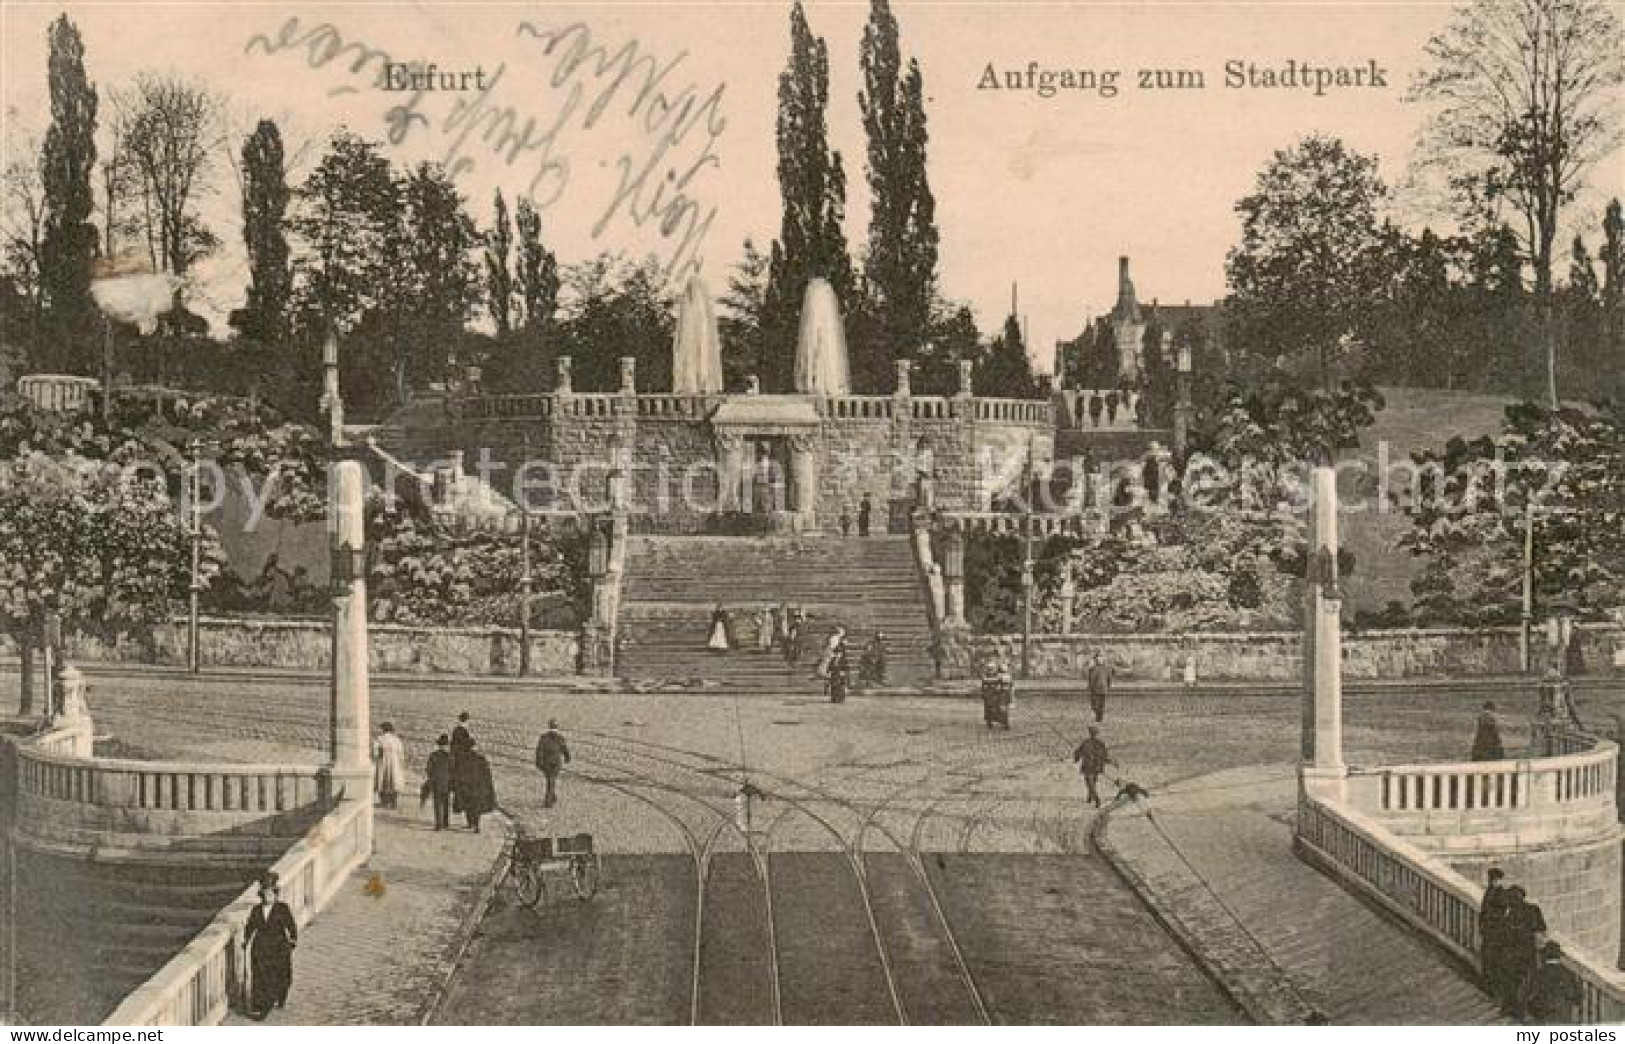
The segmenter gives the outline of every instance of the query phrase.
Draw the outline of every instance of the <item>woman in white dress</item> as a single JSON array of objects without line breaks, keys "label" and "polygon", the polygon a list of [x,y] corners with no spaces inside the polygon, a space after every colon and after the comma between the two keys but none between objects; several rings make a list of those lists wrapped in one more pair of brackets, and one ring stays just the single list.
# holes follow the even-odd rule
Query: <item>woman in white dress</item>
[{"label": "woman in white dress", "polygon": [[728,615],[724,608],[719,604],[715,609],[712,615],[707,648],[714,652],[726,652],[730,650],[731,644],[728,625],[729,621]]},{"label": "woman in white dress", "polygon": [[380,806],[391,809],[397,807],[397,798],[404,781],[404,746],[394,730],[392,723],[385,722],[380,725],[380,734],[374,748],[375,772],[375,784]]}]

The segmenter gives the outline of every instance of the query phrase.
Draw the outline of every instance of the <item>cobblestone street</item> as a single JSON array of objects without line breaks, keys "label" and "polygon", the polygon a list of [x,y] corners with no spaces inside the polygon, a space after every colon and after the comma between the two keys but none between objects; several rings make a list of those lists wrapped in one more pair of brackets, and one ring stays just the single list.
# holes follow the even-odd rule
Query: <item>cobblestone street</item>
[{"label": "cobblestone street", "polygon": [[[436,686],[428,683],[376,689],[373,722],[393,721],[407,743],[412,773],[462,709],[493,766],[503,810],[538,834],[592,833],[605,859],[604,887],[592,902],[563,899],[529,911],[500,889],[433,1019],[445,1023],[1128,1023],[1248,1021],[1089,843],[1093,818],[1068,755],[1084,729],[1079,703],[1055,694],[1019,698],[1010,732],[985,730],[974,701],[921,697],[856,699],[841,707],[800,698],[594,695],[561,691]],[[180,679],[131,673],[97,678],[91,698],[100,731],[135,750],[242,760],[276,754],[318,761],[326,739],[326,689],[300,680]],[[1112,702],[1103,731],[1121,775],[1153,791],[1208,772],[1294,762],[1299,704],[1292,695],[1127,695]],[[1479,695],[1466,690],[1392,691],[1351,696],[1348,711],[1351,761],[1451,756],[1469,736]],[[358,946],[377,936],[402,981],[422,988],[372,990],[362,1019],[416,1022],[445,967],[448,941],[391,939],[385,917],[358,926]],[[574,752],[556,809],[543,809],[532,745],[548,717],[558,717]],[[438,847],[474,839],[423,832],[421,886],[430,891]],[[299,1021],[350,1021],[315,991],[298,1008]],[[399,814],[399,833],[428,825],[415,800]],[[736,798],[747,780],[766,795],[745,808]]]}]

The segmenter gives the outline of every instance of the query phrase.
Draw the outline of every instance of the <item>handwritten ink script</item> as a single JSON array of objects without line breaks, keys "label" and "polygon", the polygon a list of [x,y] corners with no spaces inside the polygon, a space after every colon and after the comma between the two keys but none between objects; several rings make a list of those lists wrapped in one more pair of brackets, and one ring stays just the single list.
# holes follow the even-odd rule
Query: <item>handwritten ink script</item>
[{"label": "handwritten ink script", "polygon": [[[728,124],[723,109],[726,85],[705,86],[684,72],[688,51],[662,59],[633,39],[617,46],[597,43],[584,22],[553,29],[525,20],[514,31],[529,57],[494,66],[477,91],[446,93],[428,89],[381,91],[391,103],[381,116],[389,142],[397,145],[423,137],[441,150],[437,158],[454,179],[489,163],[518,173],[524,180],[522,191],[539,210],[567,201],[594,216],[590,231],[594,241],[610,239],[616,231],[652,230],[666,246],[663,267],[669,279],[680,282],[703,265],[703,245],[718,211],[703,195],[716,187],[721,167],[720,142]],[[250,55],[301,57],[309,68],[349,78],[369,76],[375,89],[384,87],[387,68],[400,63],[386,51],[346,38],[330,22],[308,27],[290,16],[275,33],[254,35],[244,49]],[[521,100],[533,73],[540,75],[540,93]],[[329,95],[356,94],[353,81],[329,88]],[[603,138],[617,143],[605,150]]]}]

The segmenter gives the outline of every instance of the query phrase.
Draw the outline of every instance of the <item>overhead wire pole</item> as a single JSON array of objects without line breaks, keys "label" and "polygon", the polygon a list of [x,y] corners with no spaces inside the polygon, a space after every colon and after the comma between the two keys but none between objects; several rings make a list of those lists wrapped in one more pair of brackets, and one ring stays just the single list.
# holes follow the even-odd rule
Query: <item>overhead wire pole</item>
[{"label": "overhead wire pole", "polygon": [[188,611],[188,668],[191,673],[199,673],[201,668],[200,641],[201,549],[202,540],[201,519],[201,481],[198,443],[194,439],[191,444],[188,483],[188,528],[190,547],[190,569]]},{"label": "overhead wire pole", "polygon": [[[520,634],[519,673],[521,677],[529,676],[531,668],[531,604],[534,581],[531,556],[532,521],[528,490],[521,487],[517,492],[520,500],[521,526],[521,575],[520,580],[521,598],[519,624]],[[527,432],[523,439],[523,467],[529,463],[529,436]]]}]

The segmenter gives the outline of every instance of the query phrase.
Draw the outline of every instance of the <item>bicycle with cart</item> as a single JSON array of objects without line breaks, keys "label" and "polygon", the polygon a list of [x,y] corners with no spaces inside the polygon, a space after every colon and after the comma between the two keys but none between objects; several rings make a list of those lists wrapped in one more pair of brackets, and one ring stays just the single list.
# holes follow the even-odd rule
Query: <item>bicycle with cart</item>
[{"label": "bicycle with cart", "polygon": [[582,901],[591,900],[597,893],[602,875],[602,864],[591,833],[581,833],[570,836],[534,836],[517,826],[507,840],[505,881],[521,904],[535,910],[554,896],[561,899],[571,895]]}]

